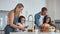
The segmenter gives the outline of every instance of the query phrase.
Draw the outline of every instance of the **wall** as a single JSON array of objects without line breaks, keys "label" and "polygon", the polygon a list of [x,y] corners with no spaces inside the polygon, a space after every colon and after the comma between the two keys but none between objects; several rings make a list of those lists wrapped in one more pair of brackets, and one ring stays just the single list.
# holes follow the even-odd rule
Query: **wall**
[{"label": "wall", "polygon": [[55,20],[55,0],[47,0],[46,4],[47,2],[48,13],[52,20]]},{"label": "wall", "polygon": [[60,11],[60,0],[47,0],[46,4],[47,2],[48,13],[52,18],[52,20],[60,20],[60,15],[59,17]]},{"label": "wall", "polygon": [[[46,6],[46,0],[0,0],[1,4],[0,2],[0,10],[8,10],[8,11],[12,9],[14,9],[14,7],[15,7],[17,3],[22,3],[24,6],[23,15],[24,15],[26,11],[28,14],[32,14],[34,15],[36,13],[39,12],[42,7]],[[34,14],[33,14],[33,13],[34,13]]]},{"label": "wall", "polygon": [[56,9],[55,14],[55,18],[56,20],[60,20],[60,0],[56,0],[56,7],[55,11]]}]

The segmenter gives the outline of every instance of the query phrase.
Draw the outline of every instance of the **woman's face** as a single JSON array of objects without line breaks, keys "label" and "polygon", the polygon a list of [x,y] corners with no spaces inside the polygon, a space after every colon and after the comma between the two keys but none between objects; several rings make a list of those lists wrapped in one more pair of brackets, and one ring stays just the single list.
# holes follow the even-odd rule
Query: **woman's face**
[{"label": "woman's face", "polygon": [[17,12],[22,12],[23,8],[24,7],[18,6],[16,9]]},{"label": "woman's face", "polygon": [[21,18],[21,23],[25,23],[25,18]]},{"label": "woman's face", "polygon": [[49,23],[50,19],[48,17],[46,20],[46,23]]}]

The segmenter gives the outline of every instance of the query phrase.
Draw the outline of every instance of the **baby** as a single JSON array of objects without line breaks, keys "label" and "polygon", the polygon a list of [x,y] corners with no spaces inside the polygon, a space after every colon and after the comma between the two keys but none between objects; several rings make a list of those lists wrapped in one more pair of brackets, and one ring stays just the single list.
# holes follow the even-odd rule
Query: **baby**
[{"label": "baby", "polygon": [[[18,21],[17,25],[21,27],[21,28],[25,28],[25,30],[29,27],[27,26],[23,26],[23,25],[25,22],[25,17],[24,16],[20,16],[18,20]],[[16,31],[22,32],[23,30],[16,29],[18,30]]]}]

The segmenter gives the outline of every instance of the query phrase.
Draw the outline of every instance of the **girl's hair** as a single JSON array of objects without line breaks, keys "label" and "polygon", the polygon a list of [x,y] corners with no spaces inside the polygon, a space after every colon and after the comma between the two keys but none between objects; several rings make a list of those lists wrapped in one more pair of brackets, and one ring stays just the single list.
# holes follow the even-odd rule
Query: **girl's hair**
[{"label": "girl's hair", "polygon": [[49,18],[49,20],[48,24],[53,25],[51,23],[51,19],[52,18],[48,17],[44,17],[43,22],[43,24],[47,22],[45,21]]},{"label": "girl's hair", "polygon": [[14,14],[16,13],[16,9],[19,5],[19,7],[23,7],[24,8],[23,4],[22,3],[18,3],[14,9]]},{"label": "girl's hair", "polygon": [[21,22],[21,19],[24,18],[25,20],[25,17],[24,16],[20,16],[18,20],[18,22]]}]

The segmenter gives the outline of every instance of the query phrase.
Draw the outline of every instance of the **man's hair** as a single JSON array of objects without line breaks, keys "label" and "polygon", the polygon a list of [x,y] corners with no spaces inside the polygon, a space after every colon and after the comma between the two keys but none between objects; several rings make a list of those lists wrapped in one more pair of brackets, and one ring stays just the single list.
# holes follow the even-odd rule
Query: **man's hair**
[{"label": "man's hair", "polygon": [[43,11],[47,11],[47,9],[48,8],[44,7],[40,10]]}]

